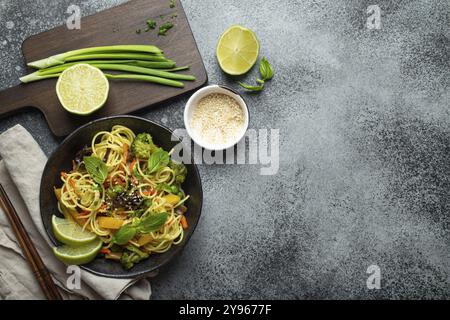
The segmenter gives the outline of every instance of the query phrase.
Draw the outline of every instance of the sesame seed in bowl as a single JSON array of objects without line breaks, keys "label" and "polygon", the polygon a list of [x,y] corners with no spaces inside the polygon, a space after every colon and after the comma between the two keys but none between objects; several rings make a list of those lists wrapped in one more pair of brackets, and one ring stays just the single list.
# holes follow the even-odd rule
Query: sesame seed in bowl
[{"label": "sesame seed in bowl", "polygon": [[248,127],[249,118],[248,109],[245,102],[240,95],[229,88],[217,85],[212,85],[201,89],[192,96],[187,103],[184,114],[184,121],[188,133],[195,142],[206,149],[213,150],[223,150],[232,147],[242,139]]}]

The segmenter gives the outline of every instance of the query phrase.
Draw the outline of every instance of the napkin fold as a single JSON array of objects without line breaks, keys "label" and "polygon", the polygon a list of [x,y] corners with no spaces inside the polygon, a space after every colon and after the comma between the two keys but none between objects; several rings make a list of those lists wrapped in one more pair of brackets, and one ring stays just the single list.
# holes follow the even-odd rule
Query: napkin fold
[{"label": "napkin fold", "polygon": [[[37,143],[26,129],[19,125],[17,125],[0,135],[0,181],[8,195],[43,260],[65,299],[149,299],[151,295],[151,287],[148,279],[115,279],[96,276],[80,268],[81,282],[78,288],[73,289],[73,272],[67,273],[67,266],[55,258],[51,249],[52,245],[47,235],[42,222],[39,207],[39,190],[41,177],[47,158]],[[46,299],[24,257],[6,216],[0,208],[0,299]]]}]

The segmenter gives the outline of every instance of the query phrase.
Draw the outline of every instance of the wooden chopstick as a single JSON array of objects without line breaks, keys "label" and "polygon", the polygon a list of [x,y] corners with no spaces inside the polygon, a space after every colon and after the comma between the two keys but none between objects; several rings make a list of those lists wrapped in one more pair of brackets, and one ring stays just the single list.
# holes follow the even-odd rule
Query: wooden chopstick
[{"label": "wooden chopstick", "polygon": [[41,258],[20,219],[2,185],[0,183],[0,204],[9,220],[13,230],[18,240],[24,254],[39,284],[48,300],[63,300],[58,290]]}]

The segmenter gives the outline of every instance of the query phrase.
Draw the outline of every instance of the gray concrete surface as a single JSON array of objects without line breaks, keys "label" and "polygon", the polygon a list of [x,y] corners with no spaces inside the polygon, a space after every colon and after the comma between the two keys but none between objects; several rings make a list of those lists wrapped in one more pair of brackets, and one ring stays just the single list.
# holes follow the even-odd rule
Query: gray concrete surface
[{"label": "gray concrete surface", "polygon": [[[271,61],[277,74],[263,93],[247,95],[251,116],[250,128],[280,128],[280,170],[276,176],[259,176],[259,166],[200,166],[204,189],[204,210],[199,226],[183,254],[153,280],[154,299],[245,298],[330,299],[365,298],[450,298],[449,218],[450,202],[450,74],[449,1],[388,1],[384,0],[290,1],[184,0],[184,5],[212,83],[224,83],[237,88],[236,84],[221,72],[215,60],[214,50],[218,36],[230,25],[238,23],[252,28],[261,40],[262,53]],[[79,4],[84,16],[115,5],[123,1],[62,1],[0,0],[0,35],[1,89],[14,85],[25,70],[20,51],[21,42],[28,36],[61,24],[67,16],[65,12],[68,4]],[[30,130],[47,154],[59,143],[51,134],[41,114],[33,110],[0,120],[0,132],[19,122]],[[183,127],[182,113],[186,97],[155,109],[143,111],[137,114],[163,123],[174,129]],[[377,3],[382,9],[381,30],[366,29],[366,7]],[[380,291],[366,288],[367,268],[373,264],[380,266],[382,278]]]}]

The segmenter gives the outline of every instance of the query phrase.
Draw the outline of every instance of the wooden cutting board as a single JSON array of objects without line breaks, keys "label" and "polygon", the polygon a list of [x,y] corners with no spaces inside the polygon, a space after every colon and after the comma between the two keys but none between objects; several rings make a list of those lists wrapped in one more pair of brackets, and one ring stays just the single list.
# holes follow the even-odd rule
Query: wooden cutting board
[{"label": "wooden cutting board", "polygon": [[[32,83],[19,85],[0,92],[0,117],[27,107],[35,107],[42,111],[52,132],[58,136],[65,136],[81,125],[94,119],[107,116],[130,113],[139,109],[156,104],[189,92],[204,85],[207,81],[207,74],[186,16],[180,2],[176,0],[176,8],[169,8],[169,0],[134,0],[124,4],[81,19],[81,30],[70,30],[64,25],[28,38],[24,41],[22,49],[25,60],[29,62],[67,51],[86,47],[121,44],[153,44],[162,49],[167,57],[176,61],[178,66],[191,65],[190,70],[183,72],[197,76],[197,80],[193,82],[186,81],[183,89],[169,87],[143,82],[110,80],[110,92],[106,105],[99,111],[88,117],[82,117],[69,114],[61,106],[55,91],[56,79],[50,79]],[[172,21],[176,25],[164,36],[157,36],[157,29],[144,33],[147,19],[154,19],[159,25],[168,20]],[[135,33],[137,29],[143,29],[140,34]],[[177,14],[176,18],[170,18],[173,13]],[[165,18],[161,19],[162,14]]]}]

